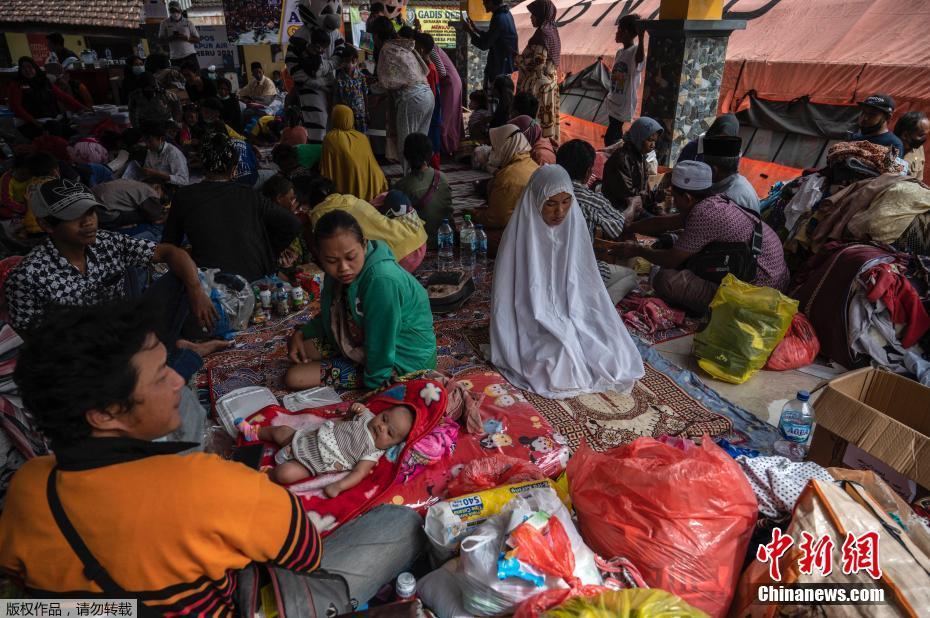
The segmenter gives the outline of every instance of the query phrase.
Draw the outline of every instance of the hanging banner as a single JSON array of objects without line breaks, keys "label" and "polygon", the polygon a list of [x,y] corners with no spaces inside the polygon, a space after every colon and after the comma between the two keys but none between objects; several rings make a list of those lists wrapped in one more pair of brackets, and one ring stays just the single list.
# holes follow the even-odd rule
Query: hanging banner
[{"label": "hanging banner", "polygon": [[47,43],[46,34],[32,33],[26,33],[27,41],[32,58],[39,66],[43,66],[51,53]]},{"label": "hanging banner", "polygon": [[437,45],[445,49],[453,49],[457,48],[456,37],[456,31],[448,22],[459,22],[461,18],[461,12],[457,5],[450,4],[446,6],[414,7],[408,6],[408,15],[411,9],[420,23],[421,31],[430,34]]},{"label": "hanging banner", "polygon": [[298,12],[298,0],[284,0],[284,8],[281,14],[280,43],[283,45],[287,43],[292,35],[298,31],[303,25]]},{"label": "hanging banner", "polygon": [[196,26],[201,40],[193,46],[197,51],[198,61],[201,68],[206,68],[213,65],[220,69],[234,69],[238,64],[238,55],[234,44],[230,43],[226,26],[213,25],[209,26]]},{"label": "hanging banner", "polygon": [[[226,28],[229,42],[235,45],[262,44],[270,44],[279,43],[281,39],[282,5],[282,0],[223,0]],[[293,6],[296,10],[296,1]]]}]

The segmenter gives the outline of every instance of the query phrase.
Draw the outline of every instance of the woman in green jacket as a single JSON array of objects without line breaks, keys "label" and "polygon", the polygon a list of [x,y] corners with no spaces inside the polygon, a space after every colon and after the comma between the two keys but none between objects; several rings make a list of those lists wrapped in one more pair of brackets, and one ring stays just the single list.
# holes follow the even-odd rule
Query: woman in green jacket
[{"label": "woman in green jacket", "polygon": [[436,367],[436,341],[427,292],[415,278],[398,265],[389,247],[384,242],[365,239],[358,221],[345,211],[335,210],[323,216],[314,227],[314,240],[325,276],[319,314],[294,332],[289,343],[289,358],[293,362],[284,379],[288,388],[298,390],[326,384],[343,389],[378,388],[399,375]]}]

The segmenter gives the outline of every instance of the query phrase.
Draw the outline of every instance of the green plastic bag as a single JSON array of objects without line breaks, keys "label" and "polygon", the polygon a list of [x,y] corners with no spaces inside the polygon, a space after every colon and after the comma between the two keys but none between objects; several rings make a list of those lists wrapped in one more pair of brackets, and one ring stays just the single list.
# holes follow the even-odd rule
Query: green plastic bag
[{"label": "green plastic bag", "polygon": [[707,618],[707,614],[694,608],[678,597],[660,589],[625,589],[606,592],[590,597],[575,597],[562,605],[545,613],[542,618]]},{"label": "green plastic bag", "polygon": [[749,379],[753,373],[763,367],[774,349],[785,335],[798,308],[798,301],[789,298],[773,288],[757,287],[742,281],[728,274],[723,280],[710,305],[712,311],[710,323],[694,337],[693,351],[701,368],[714,378],[731,383],[740,384]]}]

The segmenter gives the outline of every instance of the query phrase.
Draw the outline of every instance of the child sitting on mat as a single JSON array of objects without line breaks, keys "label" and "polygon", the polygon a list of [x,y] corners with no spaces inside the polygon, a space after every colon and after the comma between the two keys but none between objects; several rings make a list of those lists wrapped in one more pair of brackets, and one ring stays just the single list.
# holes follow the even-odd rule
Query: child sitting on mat
[{"label": "child sitting on mat", "polygon": [[270,473],[270,478],[277,483],[286,485],[322,474],[352,470],[347,476],[324,487],[324,494],[333,499],[342,492],[355,486],[367,476],[387,449],[405,441],[414,423],[414,412],[406,406],[393,406],[376,415],[361,403],[353,403],[345,420],[329,420],[317,429],[296,429],[285,426],[262,427],[258,433],[259,439],[274,442],[282,447],[275,456],[276,466]]}]

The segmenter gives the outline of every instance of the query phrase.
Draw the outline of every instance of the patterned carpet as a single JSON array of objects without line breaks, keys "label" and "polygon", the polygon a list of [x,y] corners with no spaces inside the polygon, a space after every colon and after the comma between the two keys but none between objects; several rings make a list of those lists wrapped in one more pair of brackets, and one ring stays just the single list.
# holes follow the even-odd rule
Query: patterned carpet
[{"label": "patterned carpet", "polygon": [[[714,437],[726,437],[730,442],[767,450],[776,436],[770,427],[723,399],[691,373],[668,363],[645,342],[637,342],[647,373],[630,394],[610,393],[583,396],[561,401],[548,400],[528,392],[522,395],[563,435],[574,450],[583,438],[597,450],[609,449],[644,435],[659,436],[663,434],[694,437],[707,433]],[[248,329],[237,336],[235,349],[209,357],[198,384],[211,403],[232,390],[254,384],[266,385],[279,396],[285,393],[281,379],[287,367],[286,341],[293,328],[319,309],[315,303],[299,313]],[[481,345],[489,342],[489,316],[492,267],[477,266],[474,271],[477,292],[458,312],[433,316],[437,337],[438,369],[450,375],[464,376],[476,372],[494,372],[480,354]],[[423,282],[436,268],[435,257],[429,255],[415,275]],[[346,399],[355,399],[361,392],[345,393]]]}]

